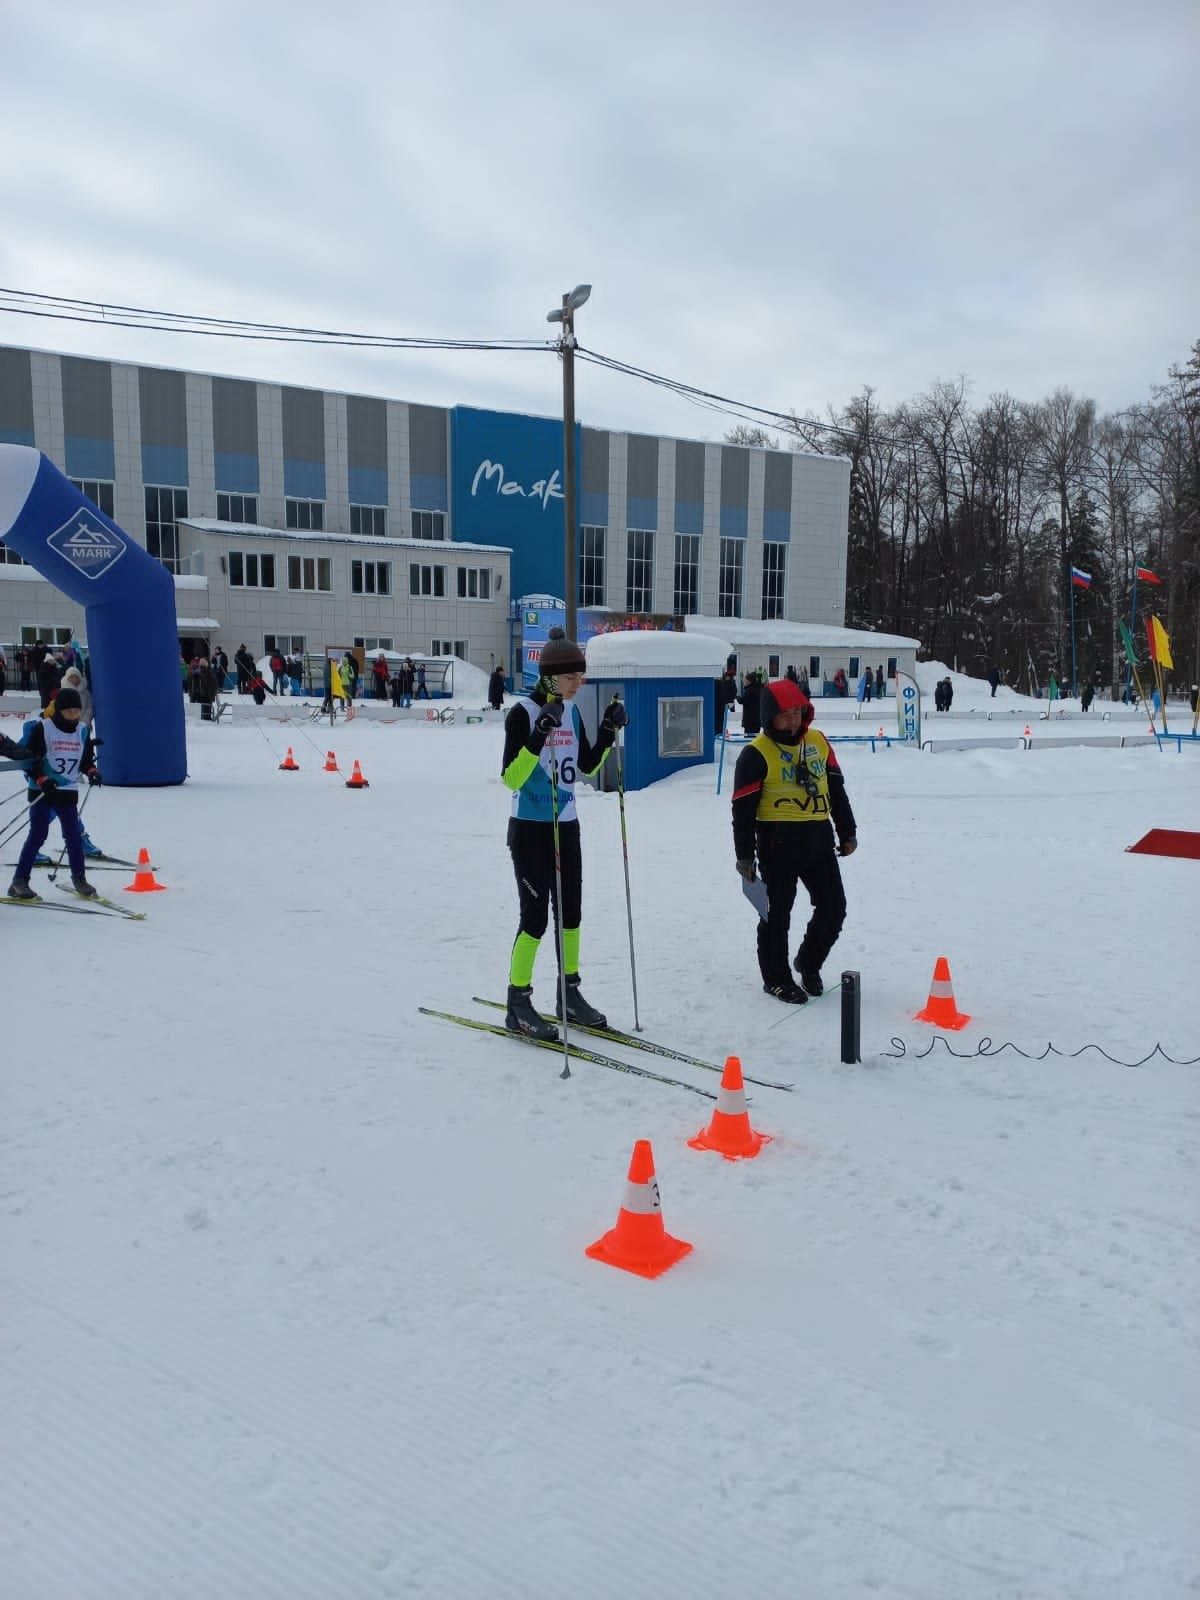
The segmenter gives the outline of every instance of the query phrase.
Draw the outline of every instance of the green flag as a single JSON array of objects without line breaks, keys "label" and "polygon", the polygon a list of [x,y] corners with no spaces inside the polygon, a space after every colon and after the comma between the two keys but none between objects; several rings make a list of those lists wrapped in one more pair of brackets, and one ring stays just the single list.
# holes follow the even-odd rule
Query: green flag
[{"label": "green flag", "polygon": [[1118,627],[1127,662],[1131,667],[1135,667],[1139,664],[1130,630],[1123,621],[1118,620]]}]

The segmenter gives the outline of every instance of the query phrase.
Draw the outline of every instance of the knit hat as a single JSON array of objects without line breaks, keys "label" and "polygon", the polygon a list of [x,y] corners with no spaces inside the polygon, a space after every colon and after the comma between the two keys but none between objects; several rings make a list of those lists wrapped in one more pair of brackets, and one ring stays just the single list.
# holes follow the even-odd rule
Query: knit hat
[{"label": "knit hat", "polygon": [[551,678],[561,673],[586,672],[585,656],[579,645],[566,637],[564,630],[558,627],[551,627],[547,641],[542,648],[539,661],[540,674],[544,678]]},{"label": "knit hat", "polygon": [[56,713],[73,708],[82,711],[82,699],[77,689],[67,686],[59,689],[55,695],[54,702]]},{"label": "knit hat", "polygon": [[763,689],[761,699],[761,711],[763,726],[769,730],[773,718],[780,713],[799,709],[804,712],[803,727],[807,728],[813,717],[813,708],[810,698],[796,682],[785,678],[769,682]]}]

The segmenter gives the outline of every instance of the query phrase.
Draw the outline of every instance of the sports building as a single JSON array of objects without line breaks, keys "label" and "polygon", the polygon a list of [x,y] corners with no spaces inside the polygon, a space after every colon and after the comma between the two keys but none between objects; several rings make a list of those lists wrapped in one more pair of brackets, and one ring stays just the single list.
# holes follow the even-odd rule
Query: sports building
[{"label": "sports building", "polygon": [[[481,667],[512,663],[520,596],[563,592],[563,428],[560,420],[456,406],[450,408],[0,346],[0,440],[40,448],[104,511],[174,574],[181,648],[247,646],[313,654],[352,646],[461,657]],[[836,630],[844,621],[849,465],[844,459],[578,426],[578,605],[628,613],[811,622]],[[82,627],[81,609],[0,545],[0,642],[64,641]]]}]

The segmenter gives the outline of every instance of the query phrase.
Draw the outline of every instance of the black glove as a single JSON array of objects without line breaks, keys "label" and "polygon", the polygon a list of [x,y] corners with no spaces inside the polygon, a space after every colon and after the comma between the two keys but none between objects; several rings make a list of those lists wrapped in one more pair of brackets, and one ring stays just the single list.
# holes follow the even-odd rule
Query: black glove
[{"label": "black glove", "polygon": [[51,796],[57,792],[58,784],[53,776],[44,774],[39,776],[34,780],[37,788],[43,795]]},{"label": "black glove", "polygon": [[753,857],[746,859],[738,859],[735,864],[737,872],[748,882],[754,882],[756,877],[755,864]]},{"label": "black glove", "polygon": [[548,701],[534,723],[534,730],[544,741],[553,731],[561,726],[565,707],[563,701],[559,700]]},{"label": "black glove", "polygon": [[612,700],[606,708],[601,719],[601,727],[613,735],[618,730],[627,727],[629,719],[627,711],[623,703],[618,700]]},{"label": "black glove", "polygon": [[94,766],[87,770],[85,775],[90,786],[98,786],[102,784],[102,776],[100,770]]},{"label": "black glove", "polygon": [[857,847],[857,837],[852,835],[841,842],[839,852],[841,856],[846,857],[853,853]]},{"label": "black glove", "polygon": [[21,752],[20,746],[6,736],[0,734],[0,757],[19,760]]}]

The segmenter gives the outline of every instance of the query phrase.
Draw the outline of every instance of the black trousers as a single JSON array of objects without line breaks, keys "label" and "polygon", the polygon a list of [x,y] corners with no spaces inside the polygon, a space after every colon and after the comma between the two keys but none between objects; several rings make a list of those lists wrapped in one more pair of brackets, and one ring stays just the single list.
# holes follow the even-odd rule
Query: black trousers
[{"label": "black trousers", "polygon": [[789,947],[790,920],[799,882],[805,884],[813,909],[797,955],[802,971],[819,971],[840,934],[845,919],[846,905],[832,823],[761,824],[756,831],[756,843],[761,875],[768,892],[768,917],[758,923],[758,957],[764,984],[775,985],[790,978]]},{"label": "black trousers", "polygon": [[[518,887],[520,915],[519,931],[539,940],[546,933],[552,904],[557,921],[559,912],[555,879],[553,829],[549,824],[510,818],[507,839]],[[559,824],[560,856],[563,897],[563,927],[576,929],[581,923],[582,871],[579,822],[575,820]]]}]

